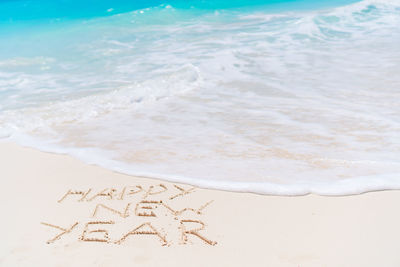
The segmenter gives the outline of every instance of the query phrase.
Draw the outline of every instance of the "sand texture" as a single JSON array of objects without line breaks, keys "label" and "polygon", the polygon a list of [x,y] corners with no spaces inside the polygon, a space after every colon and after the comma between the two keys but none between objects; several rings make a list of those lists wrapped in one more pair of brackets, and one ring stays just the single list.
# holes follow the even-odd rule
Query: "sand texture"
[{"label": "sand texture", "polygon": [[344,197],[328,197],[311,195],[299,197],[266,196],[244,193],[236,193],[202,189],[185,185],[115,173],[96,166],[88,165],[68,156],[46,153],[9,143],[0,143],[0,197],[1,219],[0,266],[232,266],[350,266],[400,266],[400,191],[384,191]]}]

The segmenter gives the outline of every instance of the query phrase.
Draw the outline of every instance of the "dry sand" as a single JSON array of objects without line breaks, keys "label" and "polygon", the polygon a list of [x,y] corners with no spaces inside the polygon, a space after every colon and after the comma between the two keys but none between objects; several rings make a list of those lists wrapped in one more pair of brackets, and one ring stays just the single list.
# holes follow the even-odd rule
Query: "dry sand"
[{"label": "dry sand", "polygon": [[[311,195],[299,197],[264,196],[244,193],[234,193],[194,188],[189,185],[178,185],[162,181],[124,175],[86,164],[68,156],[45,153],[9,143],[0,143],[0,197],[1,219],[0,266],[223,266],[375,266],[400,266],[400,191],[384,191],[344,197],[327,197]],[[66,194],[70,191],[77,194]]]}]

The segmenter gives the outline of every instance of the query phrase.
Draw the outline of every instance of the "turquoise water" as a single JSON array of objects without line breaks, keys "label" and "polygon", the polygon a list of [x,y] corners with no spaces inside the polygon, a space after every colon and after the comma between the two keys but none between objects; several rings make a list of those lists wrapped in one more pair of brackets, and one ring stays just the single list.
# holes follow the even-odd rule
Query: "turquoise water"
[{"label": "turquoise water", "polygon": [[69,0],[58,1],[42,0],[4,0],[0,2],[0,7],[2,11],[0,17],[0,22],[14,23],[20,21],[45,20],[49,21],[71,19],[87,19],[95,17],[109,16],[146,8],[152,8],[162,5],[170,5],[182,9],[191,9],[214,10],[238,8],[249,8],[253,7],[264,8],[276,11],[308,9],[312,9],[336,6],[356,2],[356,0],[322,0],[318,1],[310,0],[235,0],[228,1],[224,0],[173,0],[169,1],[163,0],[137,0],[133,1],[127,0],[103,1],[85,0],[87,1]]},{"label": "turquoise water", "polygon": [[372,0],[354,1],[340,0],[234,1],[200,0],[184,1],[36,1],[13,0],[0,2],[0,130],[0,138],[48,151],[70,154],[87,162],[129,174],[146,176],[187,183],[205,187],[270,194],[292,195],[310,193],[342,195],[381,189],[400,188],[400,74],[400,2],[392,0]]}]

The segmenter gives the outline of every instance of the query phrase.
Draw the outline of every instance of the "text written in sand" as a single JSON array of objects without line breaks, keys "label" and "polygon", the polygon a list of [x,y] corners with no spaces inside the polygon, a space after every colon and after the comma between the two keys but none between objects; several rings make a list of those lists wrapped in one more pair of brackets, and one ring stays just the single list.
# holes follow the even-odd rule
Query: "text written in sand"
[{"label": "text written in sand", "polygon": [[[84,242],[115,244],[125,244],[129,242],[139,242],[144,239],[150,239],[163,246],[176,243],[184,245],[199,242],[206,245],[215,246],[217,242],[209,238],[203,216],[206,209],[212,204],[213,200],[205,200],[200,197],[194,198],[192,194],[196,191],[194,187],[187,188],[177,185],[155,184],[151,185],[141,185],[125,186],[120,188],[114,187],[105,188],[69,189],[58,200],[59,209],[66,208],[73,209],[77,214],[77,218],[73,219],[62,217],[58,223],[41,222],[41,224],[48,227],[49,231],[54,231],[55,235],[46,242],[51,244],[68,237],[70,241],[77,240]],[[71,220],[66,223],[67,219]]]}]

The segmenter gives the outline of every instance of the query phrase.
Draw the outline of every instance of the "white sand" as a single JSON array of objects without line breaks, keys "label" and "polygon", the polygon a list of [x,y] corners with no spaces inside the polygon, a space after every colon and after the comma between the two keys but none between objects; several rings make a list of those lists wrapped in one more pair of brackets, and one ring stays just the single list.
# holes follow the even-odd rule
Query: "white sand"
[{"label": "white sand", "polygon": [[[385,191],[345,197],[325,197],[312,195],[301,197],[279,197],[196,189],[184,195],[173,197],[181,192],[172,183],[122,175],[94,166],[90,166],[68,156],[49,154],[7,143],[0,143],[0,183],[2,191],[0,195],[1,221],[0,266],[228,266],[386,266],[400,266],[400,191]],[[149,222],[160,235],[129,235],[119,244],[113,243],[145,222]],[[197,233],[217,245],[211,245],[192,234],[189,230],[198,228],[199,223],[191,223],[183,220],[196,220],[206,223],[205,228]],[[50,244],[45,243],[63,231],[40,223],[48,223],[67,228],[78,222],[72,230]],[[70,189],[86,191],[92,189],[83,202],[77,201],[82,195],[69,195],[60,203],[56,202]],[[95,194],[107,188],[115,188],[112,198],[105,196],[99,196],[91,200]],[[111,221],[115,224],[89,224],[86,234],[82,235],[86,223],[95,221]],[[93,213],[98,203],[119,211],[120,215],[101,206],[93,218]],[[189,207],[201,214],[188,210],[180,213],[169,210],[167,206],[176,211]],[[142,191],[128,196],[128,189],[139,190],[141,185]],[[147,225],[137,231],[155,232]],[[108,240],[104,232],[88,233],[96,229],[108,231]],[[124,186],[134,186],[125,190],[124,199],[120,199]],[[139,203],[148,200],[163,201],[163,203]],[[94,238],[110,242],[82,241]],[[152,213],[157,217],[137,216]],[[178,185],[182,188],[191,189],[190,185]],[[213,202],[201,209],[209,200]]]}]

